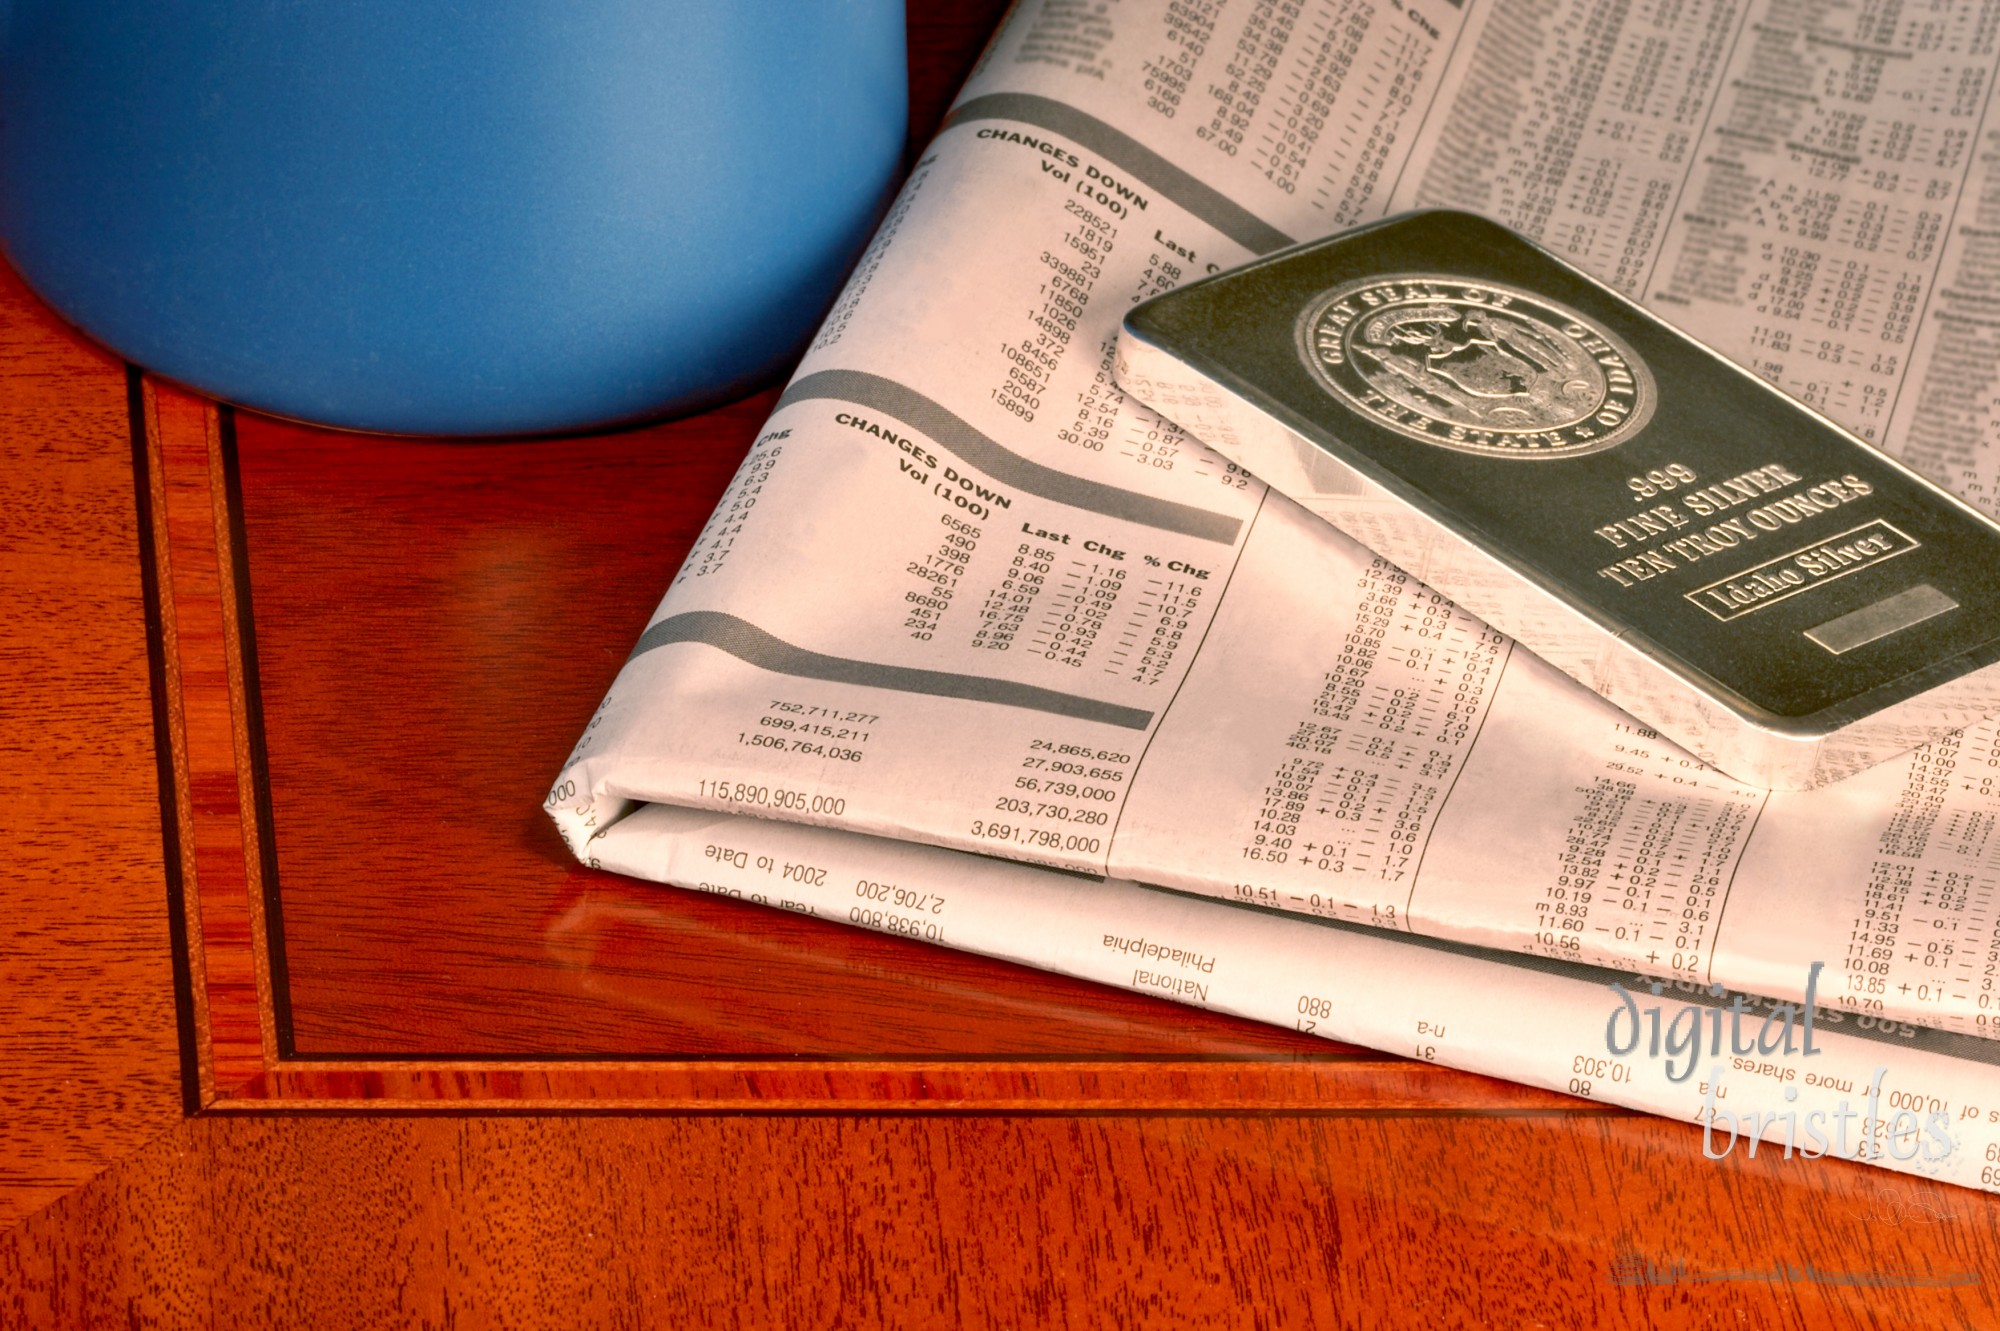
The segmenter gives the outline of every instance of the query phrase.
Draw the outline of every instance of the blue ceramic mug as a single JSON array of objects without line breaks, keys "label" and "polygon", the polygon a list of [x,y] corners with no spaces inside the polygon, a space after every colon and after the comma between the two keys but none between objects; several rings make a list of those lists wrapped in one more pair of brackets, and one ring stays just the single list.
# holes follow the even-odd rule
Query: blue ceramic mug
[{"label": "blue ceramic mug", "polygon": [[21,274],[55,308],[128,359],[207,393],[278,414],[365,430],[451,434],[529,433],[599,425],[704,406],[755,386],[799,350],[867,236],[899,167],[908,114],[902,0],[813,0],[809,3],[647,0],[0,0],[0,243]]}]

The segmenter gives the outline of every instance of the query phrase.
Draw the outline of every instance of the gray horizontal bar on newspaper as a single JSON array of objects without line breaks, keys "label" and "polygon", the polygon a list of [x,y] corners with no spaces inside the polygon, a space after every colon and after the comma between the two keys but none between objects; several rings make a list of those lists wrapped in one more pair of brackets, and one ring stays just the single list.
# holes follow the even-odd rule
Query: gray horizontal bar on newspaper
[{"label": "gray horizontal bar on newspaper", "polygon": [[1142,731],[1150,725],[1153,712],[1000,679],[867,662],[809,651],[785,642],[737,616],[715,611],[692,611],[670,616],[652,625],[641,635],[630,657],[670,644],[699,643],[717,648],[752,665],[788,676],[1009,706]]},{"label": "gray horizontal bar on newspaper", "polygon": [[865,407],[903,422],[999,483],[1075,508],[1226,545],[1233,545],[1243,523],[1227,515],[1070,475],[1013,453],[931,399],[896,381],[861,371],[827,370],[809,374],[788,386],[776,408],[811,399],[836,399]]},{"label": "gray horizontal bar on newspaper", "polygon": [[1099,156],[1256,254],[1268,253],[1295,244],[1293,239],[1116,128],[1074,107],[1048,97],[1023,93],[997,93],[974,98],[951,112],[941,130],[972,120],[1005,119],[1037,127],[1059,134]]}]

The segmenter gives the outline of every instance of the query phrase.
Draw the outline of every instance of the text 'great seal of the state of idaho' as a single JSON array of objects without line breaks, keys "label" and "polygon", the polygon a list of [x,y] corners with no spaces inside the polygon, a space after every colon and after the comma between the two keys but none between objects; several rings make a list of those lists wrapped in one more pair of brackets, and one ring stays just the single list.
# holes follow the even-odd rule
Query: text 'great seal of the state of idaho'
[{"label": "text 'great seal of the state of idaho'", "polygon": [[1546,297],[1500,285],[1443,276],[1400,274],[1347,282],[1310,304],[1299,324],[1300,351],[1323,385],[1349,409],[1404,435],[1455,450],[1484,455],[1542,459],[1578,456],[1612,447],[1634,435],[1651,415],[1657,395],[1652,376],[1624,342],[1599,324]]}]

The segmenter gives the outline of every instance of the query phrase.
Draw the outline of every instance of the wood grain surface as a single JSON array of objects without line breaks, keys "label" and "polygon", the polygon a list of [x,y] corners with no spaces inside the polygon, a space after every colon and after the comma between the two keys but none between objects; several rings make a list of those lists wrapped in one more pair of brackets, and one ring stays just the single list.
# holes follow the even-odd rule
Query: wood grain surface
[{"label": "wood grain surface", "polygon": [[[0,1238],[0,1321],[31,1326],[558,1327],[562,1326],[1486,1328],[1985,1328],[1996,1324],[1991,1284],[1869,1288],[1824,1283],[1823,1277],[1874,1272],[1940,1281],[1994,1270],[2000,1258],[1986,1200],[1953,1188],[1917,1193],[1882,1171],[1701,1162],[1679,1127],[1641,1118],[1153,1115],[1132,1117],[202,1118],[106,1174],[97,1184]],[[1765,1277],[1633,1287],[1613,1282],[1631,1258],[1692,1272],[1770,1272]]]},{"label": "wood grain surface", "polygon": [[[223,412],[160,384],[143,393],[0,274],[0,807],[11,854],[0,948],[0,1224],[0,1327],[924,1326],[1979,1328],[2000,1326],[2000,1200],[1852,1164],[1705,1159],[1693,1130],[896,940],[589,873],[568,861],[535,804],[771,401],[768,394],[694,420],[597,437],[473,446],[358,438]],[[913,12],[913,106],[920,136],[974,56],[998,3]],[[177,1004],[170,910],[185,889],[187,1003]],[[148,656],[147,580],[160,610]],[[183,1116],[189,1086],[210,1110]]]},{"label": "wood grain surface", "polygon": [[235,520],[219,412],[213,403],[146,381],[136,403],[134,457],[144,457],[141,503],[151,539],[156,652],[163,660],[156,711],[170,750],[172,846],[177,847],[183,966],[194,1034],[187,1050],[201,1105],[261,1075],[274,1038],[261,900],[264,852],[254,707],[248,687],[248,651],[231,548]]},{"label": "wood grain surface", "polygon": [[6,1060],[0,1087],[0,1225],[54,1199],[179,1118],[182,1104],[164,853],[125,367],[76,339],[0,265],[0,844],[6,848],[0,908],[0,1021]]}]

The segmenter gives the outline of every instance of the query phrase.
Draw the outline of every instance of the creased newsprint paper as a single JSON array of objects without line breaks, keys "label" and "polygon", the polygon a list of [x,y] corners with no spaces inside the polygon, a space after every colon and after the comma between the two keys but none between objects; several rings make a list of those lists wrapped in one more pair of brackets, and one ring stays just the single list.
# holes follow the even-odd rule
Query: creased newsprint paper
[{"label": "creased newsprint paper", "polygon": [[[1432,592],[1120,394],[1110,374],[1114,331],[1133,302],[1253,256],[1415,206],[1469,207],[1519,229],[1989,511],[1995,506],[1994,388],[2000,369],[2000,128],[1990,113],[2000,2],[1911,11],[1699,0],[1668,6],[1427,0],[1026,0],[1000,32],[909,181],[552,790],[548,807],[577,855],[643,877],[691,885],[691,822],[747,816],[975,853],[1521,955],[1528,977],[1580,966],[1661,978],[1668,992],[1744,991],[1819,1005],[1858,1023],[1990,1035],[2000,1010],[1996,727],[1986,723],[1831,787],[1777,795],[1721,777]],[[1105,884],[1139,935],[1196,904]],[[922,920],[887,910],[850,922],[921,935]],[[1450,1061],[1533,1080],[1529,1064],[1488,1064],[1469,1044]],[[1006,954],[1013,943],[973,929],[945,941]],[[1023,895],[1013,918],[1034,929],[1039,898]],[[1398,973],[1422,991],[1431,962]],[[758,838],[822,835],[756,826]]]},{"label": "creased newsprint paper", "polygon": [[822,918],[969,950],[1271,1024],[1700,1124],[1699,1149],[1712,1160],[1774,1155],[1855,1160],[1989,1191],[2000,1187],[2000,1042],[1839,1010],[1787,1004],[1689,981],[1670,981],[1334,921],[831,829],[651,804],[620,821],[599,843],[604,867]]}]

